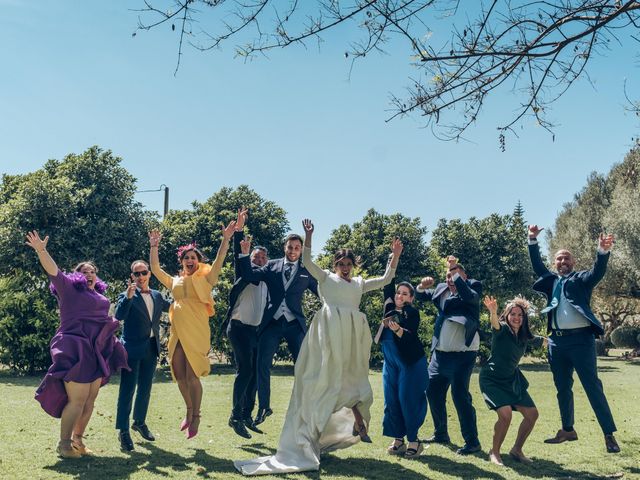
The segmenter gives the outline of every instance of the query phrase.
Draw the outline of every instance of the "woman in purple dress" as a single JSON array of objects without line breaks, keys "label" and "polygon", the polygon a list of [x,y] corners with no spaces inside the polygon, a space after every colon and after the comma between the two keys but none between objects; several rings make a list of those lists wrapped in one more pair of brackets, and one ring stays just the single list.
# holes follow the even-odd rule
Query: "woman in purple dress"
[{"label": "woman in purple dress", "polygon": [[83,435],[92,413],[95,400],[100,387],[108,382],[111,373],[120,368],[128,368],[126,352],[122,344],[117,341],[114,335],[119,326],[117,321],[108,315],[110,302],[103,294],[107,285],[97,277],[97,267],[90,261],[81,262],[70,275],[63,273],[46,250],[49,237],[41,239],[35,230],[27,234],[26,244],[36,251],[40,262],[51,280],[50,290],[58,299],[60,315],[60,325],[50,343],[52,364],[37,390],[35,397],[47,413],[56,418],[61,418],[60,436],[57,451],[62,458],[75,458],[93,453],[84,445]]}]

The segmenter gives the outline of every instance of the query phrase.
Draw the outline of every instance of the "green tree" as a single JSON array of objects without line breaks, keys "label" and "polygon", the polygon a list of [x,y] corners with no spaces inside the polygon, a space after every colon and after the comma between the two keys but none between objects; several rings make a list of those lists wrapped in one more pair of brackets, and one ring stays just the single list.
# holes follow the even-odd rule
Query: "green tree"
[{"label": "green tree", "polygon": [[45,367],[49,361],[48,343],[57,326],[56,303],[46,287],[46,277],[33,251],[24,244],[26,231],[36,229],[43,236],[50,235],[49,250],[61,269],[69,272],[78,261],[90,259],[95,261],[100,269],[99,276],[114,286],[108,290],[108,295],[113,298],[128,275],[131,260],[147,254],[146,225],[153,217],[134,198],[136,180],[121,165],[121,159],[95,146],[80,154],[70,154],[62,160],[50,160],[39,170],[25,175],[4,175],[0,187],[0,360],[17,369],[29,371]]},{"label": "green tree", "polygon": [[573,200],[564,205],[562,210],[556,219],[554,228],[547,233],[551,253],[562,248],[569,249],[576,258],[576,269],[589,269],[593,264],[596,252],[598,235],[605,231],[615,234],[616,242],[610,257],[606,275],[595,290],[592,299],[592,307],[604,324],[607,339],[613,330],[640,312],[640,200],[638,172],[640,171],[640,147],[636,147],[629,152],[621,163],[614,165],[607,174],[598,174],[594,172],[587,178],[587,183],[581,191],[575,194]]}]

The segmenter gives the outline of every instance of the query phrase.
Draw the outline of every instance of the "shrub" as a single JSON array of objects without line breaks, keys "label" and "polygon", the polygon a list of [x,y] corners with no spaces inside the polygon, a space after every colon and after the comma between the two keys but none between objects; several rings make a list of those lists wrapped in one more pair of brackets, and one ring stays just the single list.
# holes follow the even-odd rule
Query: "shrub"
[{"label": "shrub", "polygon": [[35,278],[25,273],[19,273],[13,276],[0,278],[0,362],[15,372],[30,374],[48,368],[51,362],[49,350],[49,343],[59,324],[56,299],[49,291],[43,278]]},{"label": "shrub", "polygon": [[623,325],[617,328],[612,332],[611,337],[611,342],[618,348],[637,348],[639,345],[637,336],[638,337],[640,333],[640,327]]},{"label": "shrub", "polygon": [[608,356],[608,351],[607,344],[604,340],[600,339],[596,339],[595,341],[596,353],[597,356]]}]

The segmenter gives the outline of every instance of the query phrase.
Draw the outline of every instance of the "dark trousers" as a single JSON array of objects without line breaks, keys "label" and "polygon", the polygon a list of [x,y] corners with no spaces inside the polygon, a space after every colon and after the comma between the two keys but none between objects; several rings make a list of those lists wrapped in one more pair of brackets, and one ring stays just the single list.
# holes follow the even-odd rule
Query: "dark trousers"
[{"label": "dark trousers", "polygon": [[236,368],[236,375],[233,388],[233,398],[232,417],[235,419],[250,419],[255,404],[256,388],[257,332],[257,327],[245,324],[237,320],[231,320],[227,332],[233,351]]},{"label": "dark trousers", "polygon": [[146,420],[150,397],[153,379],[157,364],[158,356],[157,346],[155,338],[150,338],[145,355],[140,358],[133,359],[129,358],[128,363],[131,371],[122,370],[118,397],[116,423],[116,429],[123,430],[128,430],[134,394],[137,388],[135,403],[133,407],[133,419],[135,424],[144,424]]},{"label": "dark trousers", "polygon": [[604,434],[610,434],[617,430],[600,380],[597,374],[595,339],[591,332],[583,332],[566,336],[551,335],[549,339],[548,355],[557,395],[563,430],[573,431],[574,421],[574,402],[572,389],[573,383],[573,372],[576,372]]},{"label": "dark trousers", "polygon": [[384,357],[384,361],[382,373],[383,379],[384,405],[383,428],[383,435],[395,438],[406,438],[410,442],[418,441],[418,431],[424,422],[427,410],[427,404],[426,391],[429,380],[427,372],[427,361],[425,355],[411,365],[405,364],[400,357],[397,345],[393,339],[380,342]]},{"label": "dark trousers", "polygon": [[271,321],[263,330],[258,338],[257,365],[257,384],[259,408],[264,409],[270,407],[270,373],[274,356],[280,344],[282,337],[286,339],[289,350],[295,363],[297,359],[304,336],[304,333],[297,320],[290,322],[283,316],[278,319]]},{"label": "dark trousers", "polygon": [[475,446],[479,444],[477,428],[476,413],[472,403],[472,399],[469,389],[470,378],[476,361],[477,352],[473,351],[463,352],[445,352],[434,350],[428,367],[429,377],[429,384],[427,390],[427,396],[434,424],[434,435],[441,439],[448,439],[446,400],[447,391],[451,385],[451,394],[457,413],[462,433],[465,443],[470,446]]}]

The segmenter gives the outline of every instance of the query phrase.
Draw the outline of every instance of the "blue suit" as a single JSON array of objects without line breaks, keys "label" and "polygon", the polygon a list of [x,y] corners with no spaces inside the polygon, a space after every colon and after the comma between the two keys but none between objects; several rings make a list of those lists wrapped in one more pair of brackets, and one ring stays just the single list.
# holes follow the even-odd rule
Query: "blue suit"
[{"label": "blue suit", "polygon": [[[302,306],[303,295],[306,289],[318,296],[317,281],[307,270],[300,260],[294,276],[286,288],[283,273],[285,258],[270,260],[264,267],[252,269],[249,256],[245,256],[238,259],[238,264],[242,280],[249,282],[257,282],[264,281],[268,287],[269,301],[257,331],[258,337],[257,366],[257,384],[259,408],[265,409],[270,407],[270,371],[275,354],[283,337],[287,340],[288,346],[295,363],[307,328]],[[288,322],[282,315],[279,319],[274,317],[284,299],[290,312],[295,316],[295,320]]]},{"label": "blue suit", "polygon": [[[145,423],[149,402],[152,383],[160,350],[159,338],[160,334],[159,328],[161,312],[168,311],[170,304],[158,291],[152,289],[150,294],[153,300],[153,318],[150,318],[146,304],[139,289],[135,293],[130,300],[125,292],[121,293],[118,298],[115,310],[115,317],[123,322],[123,334],[121,340],[128,354],[128,361],[131,371],[122,370],[117,408],[116,429],[123,430],[129,430],[129,419],[131,412],[134,393],[137,385],[137,392],[133,414],[134,423],[139,424]],[[153,330],[154,337],[150,337]]]},{"label": "blue suit", "polygon": [[465,317],[465,346],[470,347],[479,327],[480,298],[482,294],[482,285],[480,281],[472,279],[463,279],[457,274],[454,281],[457,293],[451,295],[442,303],[442,295],[450,289],[446,283],[438,284],[435,289],[426,290],[422,292],[416,291],[416,299],[432,301],[438,310],[434,328],[434,341],[432,345],[432,353],[428,369],[429,377],[427,396],[434,424],[434,436],[440,441],[449,441],[446,406],[446,395],[450,385],[452,398],[457,412],[462,434],[466,445],[473,447],[479,445],[476,414],[469,388],[470,379],[476,362],[477,351],[461,351],[451,352],[437,350],[437,338],[447,317]]},{"label": "blue suit", "polygon": [[[575,271],[567,275],[563,287],[564,296],[576,311],[590,322],[590,328],[567,330],[552,330],[554,310],[547,312],[548,329],[551,333],[548,342],[548,357],[556,389],[563,430],[572,432],[574,424],[573,372],[576,371],[604,435],[615,433],[616,427],[601,382],[597,374],[597,364],[595,346],[595,337],[603,334],[604,330],[601,323],[594,315],[589,305],[593,289],[604,276],[610,253],[603,254],[598,253],[593,269],[586,271]],[[541,260],[538,243],[529,244],[529,253],[534,271],[539,277],[533,285],[534,290],[545,295],[549,305],[553,297],[553,291],[556,281],[560,279],[560,275],[549,271]]]}]

